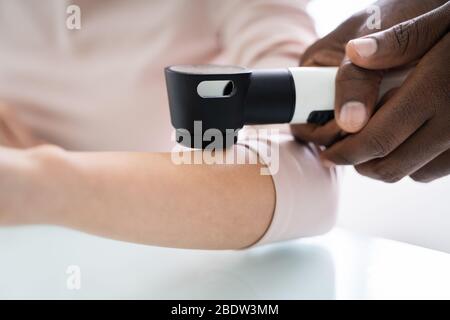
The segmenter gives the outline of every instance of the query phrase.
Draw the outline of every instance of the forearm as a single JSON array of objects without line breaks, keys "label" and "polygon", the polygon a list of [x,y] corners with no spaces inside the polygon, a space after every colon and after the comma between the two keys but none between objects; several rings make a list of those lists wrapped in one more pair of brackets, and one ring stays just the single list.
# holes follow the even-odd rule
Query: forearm
[{"label": "forearm", "polygon": [[26,210],[36,216],[28,218],[30,223],[44,223],[61,225],[116,239],[155,245],[189,248],[217,249],[246,247],[257,241],[263,234],[270,223],[275,205],[275,193],[270,176],[260,175],[260,165],[174,165],[169,154],[145,153],[73,153],[55,149],[39,148],[28,153],[35,165],[34,189],[27,186],[28,201],[24,203],[22,215],[27,215]]}]

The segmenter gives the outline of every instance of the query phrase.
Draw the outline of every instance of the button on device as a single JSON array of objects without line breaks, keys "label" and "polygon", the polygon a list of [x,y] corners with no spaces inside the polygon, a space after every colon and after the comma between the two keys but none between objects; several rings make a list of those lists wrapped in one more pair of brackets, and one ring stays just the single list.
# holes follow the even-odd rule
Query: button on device
[{"label": "button on device", "polygon": [[314,111],[310,113],[306,122],[320,125],[323,125],[330,121],[330,120],[334,119],[334,110],[326,110],[322,111]]}]

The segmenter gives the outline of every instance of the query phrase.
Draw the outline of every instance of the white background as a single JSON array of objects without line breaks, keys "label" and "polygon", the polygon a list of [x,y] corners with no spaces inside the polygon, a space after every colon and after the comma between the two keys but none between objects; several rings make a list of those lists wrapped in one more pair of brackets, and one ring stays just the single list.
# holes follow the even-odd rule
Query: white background
[{"label": "white background", "polygon": [[[365,233],[421,245],[427,247],[450,252],[450,178],[448,177],[429,184],[423,184],[417,183],[407,178],[395,184],[387,184],[370,180],[360,176],[352,169],[347,169],[344,175],[338,224],[343,227]],[[354,12],[365,8],[374,1],[365,0],[315,0],[310,3],[308,10],[315,19],[317,31],[322,36],[332,30]]]}]

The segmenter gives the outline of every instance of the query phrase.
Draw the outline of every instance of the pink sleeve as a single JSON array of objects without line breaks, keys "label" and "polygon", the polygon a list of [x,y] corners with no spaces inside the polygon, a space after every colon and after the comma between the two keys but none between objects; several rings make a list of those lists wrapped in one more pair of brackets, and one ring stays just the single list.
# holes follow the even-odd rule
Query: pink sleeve
[{"label": "pink sleeve", "polygon": [[210,17],[215,24],[219,39],[221,54],[211,63],[240,65],[253,68],[266,67],[280,67],[297,66],[302,53],[317,37],[313,22],[306,12],[307,0],[248,0],[244,1],[236,0],[218,0],[216,1],[208,1]]},{"label": "pink sleeve", "polygon": [[[255,245],[259,245],[298,238],[318,235],[326,232],[333,227],[336,218],[338,191],[338,183],[335,170],[324,168],[318,160],[319,149],[311,144],[307,145],[298,143],[289,134],[281,134],[270,138],[266,142],[255,139],[243,140],[240,144],[245,146],[256,152],[268,166],[274,182],[276,194],[276,204],[271,224],[265,234]],[[273,155],[273,152],[278,152],[279,157]],[[270,147],[272,154],[268,151]]]}]

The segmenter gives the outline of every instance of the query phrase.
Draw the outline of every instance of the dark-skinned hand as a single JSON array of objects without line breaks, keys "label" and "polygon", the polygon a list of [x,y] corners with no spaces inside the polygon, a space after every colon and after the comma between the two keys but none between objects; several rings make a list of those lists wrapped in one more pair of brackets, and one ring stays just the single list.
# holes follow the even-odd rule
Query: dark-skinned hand
[{"label": "dark-skinned hand", "polygon": [[[302,58],[302,65],[340,65],[336,80],[335,119],[322,126],[312,124],[292,126],[292,131],[298,140],[311,141],[328,147],[321,155],[325,165],[354,165],[357,171],[366,176],[387,182],[395,182],[409,175],[416,181],[427,182],[450,174],[450,37],[448,33],[450,26],[450,2],[441,1],[399,0],[377,2],[381,9],[383,30],[374,32],[366,27],[367,14],[359,13],[345,22],[333,32],[310,47]],[[379,85],[385,73],[391,69],[416,65],[401,87],[390,92],[378,104]]]}]

